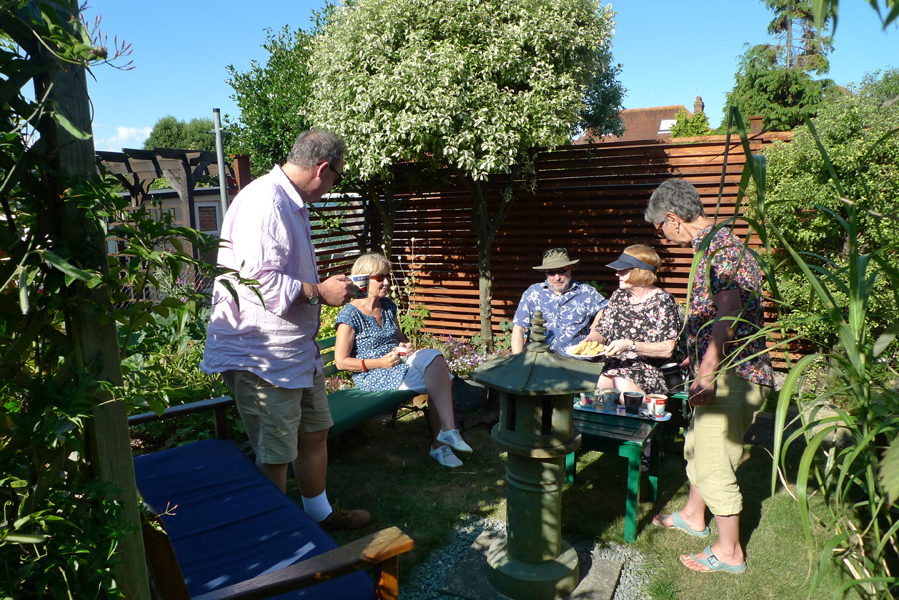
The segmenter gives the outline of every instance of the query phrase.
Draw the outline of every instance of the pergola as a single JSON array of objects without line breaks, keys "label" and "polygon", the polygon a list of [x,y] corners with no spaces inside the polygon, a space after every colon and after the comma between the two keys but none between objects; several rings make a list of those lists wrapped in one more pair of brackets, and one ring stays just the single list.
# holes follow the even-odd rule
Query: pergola
[{"label": "pergola", "polygon": [[[214,152],[207,151],[161,148],[155,148],[151,150],[133,149],[124,149],[120,152],[96,151],[97,162],[120,181],[131,196],[130,206],[135,209],[146,205],[150,197],[149,188],[154,180],[165,177],[180,198],[180,208],[173,213],[175,225],[197,229],[197,220],[194,205],[194,194],[197,180],[208,175],[220,175]],[[233,179],[232,167],[227,167],[226,179]],[[193,252],[192,246],[185,241],[185,251]]]}]

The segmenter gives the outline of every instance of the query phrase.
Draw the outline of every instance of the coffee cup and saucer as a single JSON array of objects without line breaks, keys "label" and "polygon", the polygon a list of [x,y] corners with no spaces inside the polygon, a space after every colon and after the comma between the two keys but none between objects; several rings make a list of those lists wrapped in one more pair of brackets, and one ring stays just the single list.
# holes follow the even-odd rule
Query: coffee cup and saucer
[{"label": "coffee cup and saucer", "polygon": [[671,414],[666,412],[667,396],[660,394],[648,394],[645,396],[646,408],[641,410],[641,415],[653,418],[658,421],[666,421],[671,418]]}]

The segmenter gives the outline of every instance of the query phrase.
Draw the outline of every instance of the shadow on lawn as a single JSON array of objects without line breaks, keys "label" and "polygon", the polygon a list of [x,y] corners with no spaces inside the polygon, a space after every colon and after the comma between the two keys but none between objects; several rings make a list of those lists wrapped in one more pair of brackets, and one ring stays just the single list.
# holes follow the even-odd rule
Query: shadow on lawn
[{"label": "shadow on lawn", "polygon": [[[627,485],[627,460],[615,455],[595,452],[579,453],[577,483],[567,488],[563,495],[563,532],[580,536],[591,536],[623,544],[624,519]],[[638,542],[649,530],[664,531],[651,525],[655,514],[679,509],[685,504],[689,493],[689,484],[686,474],[686,464],[683,458],[683,440],[669,440],[664,441],[664,456],[661,464],[657,502],[651,503],[648,475],[642,474],[637,527]],[[743,496],[743,510],[741,514],[741,540],[745,547],[762,520],[764,502],[770,498],[770,476],[772,460],[769,450],[762,446],[748,446],[737,475]],[[790,461],[794,468],[799,463],[800,451],[790,451]],[[714,530],[712,514],[707,513],[710,524]],[[709,540],[717,539],[715,534]]]}]

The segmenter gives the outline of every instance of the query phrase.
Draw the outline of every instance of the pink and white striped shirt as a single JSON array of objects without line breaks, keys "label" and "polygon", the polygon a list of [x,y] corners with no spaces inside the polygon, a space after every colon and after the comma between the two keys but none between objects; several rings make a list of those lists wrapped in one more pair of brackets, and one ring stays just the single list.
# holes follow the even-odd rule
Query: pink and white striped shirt
[{"label": "pink and white striped shirt", "polygon": [[213,291],[213,308],[201,370],[207,373],[218,373],[230,370],[247,370],[279,387],[296,389],[312,387],[313,376],[322,372],[322,362],[315,341],[320,322],[320,305],[309,305],[304,299],[294,303],[301,294],[302,282],[319,283],[308,210],[304,201],[280,167],[276,166],[270,173],[254,181],[239,193],[226,214],[221,231],[222,245],[218,254],[218,263],[239,271],[243,277],[257,280],[265,303],[264,308],[256,294],[245,286],[235,285],[240,305],[218,279]]}]

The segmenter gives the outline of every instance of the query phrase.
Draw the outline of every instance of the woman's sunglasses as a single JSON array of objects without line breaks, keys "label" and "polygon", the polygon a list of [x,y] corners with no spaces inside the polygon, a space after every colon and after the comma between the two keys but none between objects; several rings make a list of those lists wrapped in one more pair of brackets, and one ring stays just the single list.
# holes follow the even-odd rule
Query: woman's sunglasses
[{"label": "woman's sunglasses", "polygon": [[664,223],[665,225],[665,220],[661,221],[656,227],[656,235],[660,238],[664,238],[665,236],[663,229]]},{"label": "woman's sunglasses", "polygon": [[382,282],[386,279],[390,279],[388,274],[372,274],[369,278],[377,282]]}]

